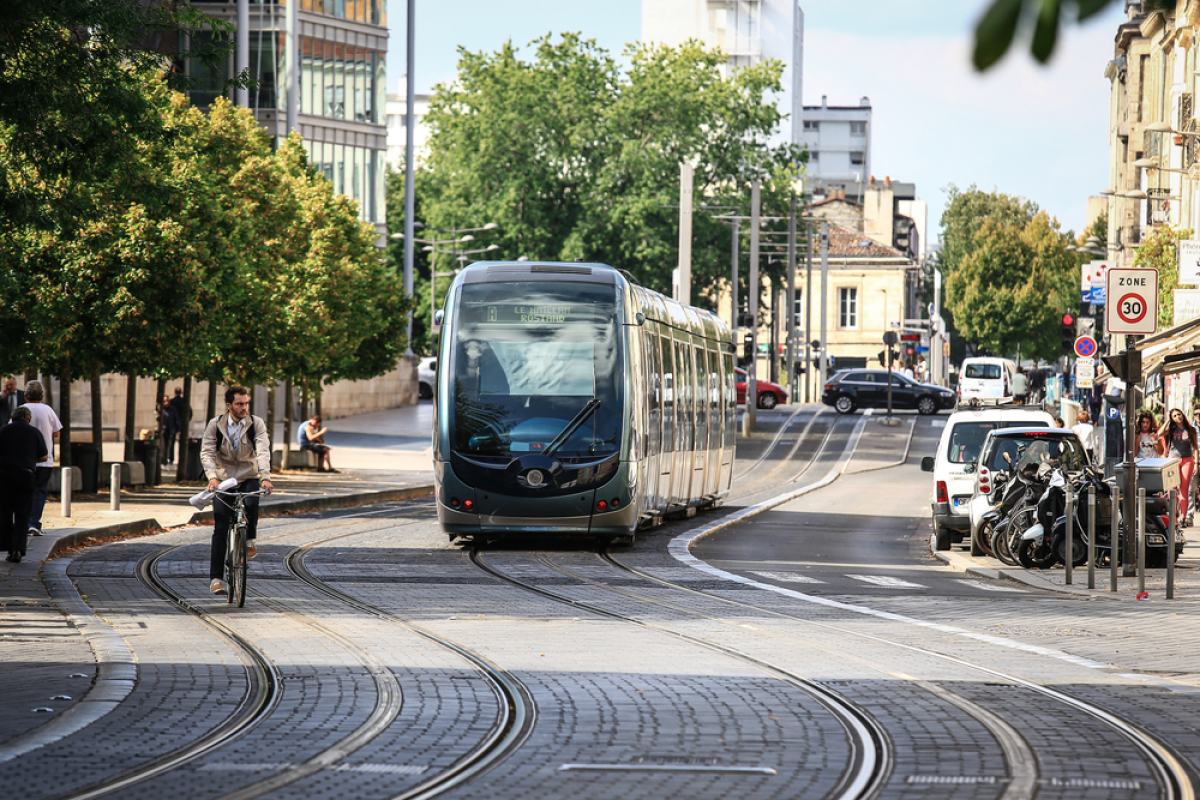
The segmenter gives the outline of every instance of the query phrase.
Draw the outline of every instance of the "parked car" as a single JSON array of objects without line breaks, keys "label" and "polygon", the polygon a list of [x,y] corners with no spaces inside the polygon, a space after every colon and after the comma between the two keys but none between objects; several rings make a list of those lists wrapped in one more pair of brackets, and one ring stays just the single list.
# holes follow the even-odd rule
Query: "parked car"
[{"label": "parked car", "polygon": [[987,401],[998,402],[1012,397],[1013,379],[1016,373],[1016,363],[1009,359],[993,357],[976,357],[964,359],[961,366],[958,387],[958,397],[964,400],[979,399]]},{"label": "parked car", "polygon": [[[786,390],[774,383],[756,377],[757,404],[759,408],[770,409],[779,404],[786,404],[788,397]],[[736,378],[737,404],[742,404],[746,403],[746,388],[747,374],[742,368],[735,368]]]},{"label": "parked car", "polygon": [[[843,414],[851,413],[860,408],[888,408],[888,371],[880,369],[854,369],[839,372],[830,377],[824,388],[821,400]],[[948,389],[936,385],[919,383],[894,370],[891,374],[892,408],[897,409],[915,409],[922,414],[933,414],[940,410],[954,408],[956,395]]]},{"label": "parked car", "polygon": [[429,399],[433,397],[434,385],[436,374],[437,357],[430,356],[422,358],[418,363],[417,374],[419,385],[419,395],[421,399]]},{"label": "parked car", "polygon": [[1020,468],[1026,464],[1046,462],[1065,467],[1070,474],[1076,474],[1089,464],[1088,456],[1074,430],[1040,426],[997,428],[989,431],[984,441],[974,473],[974,492],[968,507],[973,555],[979,555],[985,549],[978,538],[982,517],[996,502],[992,496],[996,481],[996,473]]},{"label": "parked car", "polygon": [[971,533],[969,505],[975,493],[975,472],[987,435],[994,430],[1019,427],[1052,427],[1052,415],[1036,407],[1004,405],[958,410],[951,414],[942,432],[935,454],[922,459],[921,470],[934,473],[931,502],[936,549],[948,550],[952,543],[959,543]]}]

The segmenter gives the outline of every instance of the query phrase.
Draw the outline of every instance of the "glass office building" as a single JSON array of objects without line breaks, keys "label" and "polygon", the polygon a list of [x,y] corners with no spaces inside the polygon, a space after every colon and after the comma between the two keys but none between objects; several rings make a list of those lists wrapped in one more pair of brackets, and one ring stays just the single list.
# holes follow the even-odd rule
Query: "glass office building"
[{"label": "glass office building", "polygon": [[[386,65],[387,37],[385,0],[298,0],[296,30],[298,108],[297,125],[311,160],[331,181],[335,191],[357,200],[362,218],[374,223],[382,236],[386,219],[384,193],[386,146]],[[251,0],[249,67],[259,83],[258,90],[250,92],[249,105],[259,121],[279,142],[287,136],[286,0]],[[217,70],[194,60],[187,67],[195,82],[191,95],[196,105],[207,106],[222,92],[223,83],[234,71],[234,56]],[[236,0],[198,2],[197,6],[214,15],[236,22]]]}]

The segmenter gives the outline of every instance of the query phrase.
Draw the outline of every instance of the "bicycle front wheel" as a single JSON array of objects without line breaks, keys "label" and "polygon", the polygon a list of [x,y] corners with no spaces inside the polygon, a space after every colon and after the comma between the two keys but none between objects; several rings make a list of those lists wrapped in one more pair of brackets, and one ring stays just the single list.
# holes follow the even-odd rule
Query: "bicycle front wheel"
[{"label": "bicycle front wheel", "polygon": [[230,602],[236,602],[238,607],[244,607],[246,588],[247,561],[246,557],[247,539],[247,531],[245,523],[237,526],[235,537],[234,562],[231,577],[230,591],[231,595]]}]

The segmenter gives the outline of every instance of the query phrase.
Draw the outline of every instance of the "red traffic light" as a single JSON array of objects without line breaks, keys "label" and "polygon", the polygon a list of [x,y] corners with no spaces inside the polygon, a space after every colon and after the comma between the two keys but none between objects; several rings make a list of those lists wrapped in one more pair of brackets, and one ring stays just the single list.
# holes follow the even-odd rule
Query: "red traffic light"
[{"label": "red traffic light", "polygon": [[1075,319],[1073,315],[1068,312],[1063,315],[1062,320],[1062,324],[1065,326],[1074,325]]}]

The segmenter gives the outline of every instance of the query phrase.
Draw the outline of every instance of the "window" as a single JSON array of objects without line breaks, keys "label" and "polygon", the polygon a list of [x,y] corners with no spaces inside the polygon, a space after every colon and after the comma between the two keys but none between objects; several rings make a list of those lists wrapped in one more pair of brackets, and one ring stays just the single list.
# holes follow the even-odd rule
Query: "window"
[{"label": "window", "polygon": [[842,329],[850,329],[857,328],[857,287],[842,287],[838,289],[839,303],[839,320],[838,327]]},{"label": "window", "polygon": [[793,311],[794,315],[794,323],[798,328],[803,326],[804,314],[804,310],[802,290],[798,288],[795,291],[795,295]]},{"label": "window", "polygon": [[820,155],[818,151],[809,151],[809,163],[818,163]]},{"label": "window", "polygon": [[820,127],[819,121],[813,120],[803,120],[803,129],[806,130],[818,131]]},{"label": "window", "polygon": [[850,121],[850,131],[851,135],[860,136],[865,136],[866,132],[866,121]]},{"label": "window", "polygon": [[864,164],[864,151],[850,151],[850,163],[853,165],[858,165],[860,166]]}]

